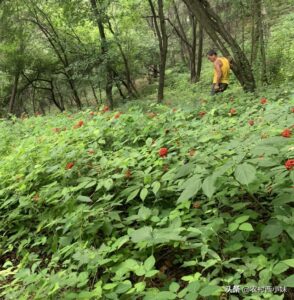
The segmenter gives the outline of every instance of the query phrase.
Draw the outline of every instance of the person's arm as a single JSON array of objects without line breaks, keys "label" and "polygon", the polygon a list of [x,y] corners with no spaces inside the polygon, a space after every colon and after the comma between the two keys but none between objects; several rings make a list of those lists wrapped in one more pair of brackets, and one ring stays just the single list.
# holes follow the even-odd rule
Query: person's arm
[{"label": "person's arm", "polygon": [[219,89],[219,85],[222,75],[221,67],[222,65],[221,61],[217,60],[216,60],[214,64],[215,69],[217,74],[216,84],[215,85],[215,89]]}]

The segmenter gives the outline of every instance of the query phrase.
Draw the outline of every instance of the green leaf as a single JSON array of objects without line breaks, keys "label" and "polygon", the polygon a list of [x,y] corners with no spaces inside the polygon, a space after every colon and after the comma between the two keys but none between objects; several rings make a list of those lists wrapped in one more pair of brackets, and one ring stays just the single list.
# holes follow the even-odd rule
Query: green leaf
[{"label": "green leaf", "polygon": [[132,200],[139,194],[140,190],[141,189],[137,189],[131,193],[128,197],[126,202],[128,202]]},{"label": "green leaf", "polygon": [[264,239],[270,239],[274,238],[278,236],[282,233],[283,229],[283,227],[279,224],[269,224],[265,226],[261,233],[261,238]]},{"label": "green leaf", "polygon": [[144,241],[148,241],[152,240],[152,227],[148,227],[146,226],[134,231],[129,235],[134,243],[138,243]]},{"label": "green leaf", "polygon": [[134,287],[137,292],[143,292],[146,286],[146,283],[144,282],[138,282],[140,283],[136,283]]},{"label": "green leaf", "polygon": [[294,183],[294,172],[292,172],[294,171],[290,172],[290,177],[293,183]]},{"label": "green leaf", "polygon": [[149,148],[152,144],[153,140],[152,138],[148,138],[146,141],[146,144]]},{"label": "green leaf", "polygon": [[148,257],[144,263],[144,267],[146,270],[147,271],[151,270],[154,266],[155,264],[155,259],[153,255],[149,257],[149,259]]},{"label": "green leaf", "polygon": [[176,282],[172,282],[169,287],[169,289],[170,291],[175,293],[180,289],[180,285]]},{"label": "green leaf", "polygon": [[293,268],[294,268],[294,258],[292,259],[283,260],[282,263],[283,263]]},{"label": "green leaf", "polygon": [[239,225],[240,224],[234,223],[230,223],[228,226],[229,231],[233,232],[233,231],[237,230],[237,229]]},{"label": "green leaf", "polygon": [[77,198],[77,201],[88,203],[92,202],[94,201],[90,200],[92,199],[86,196],[79,195]]},{"label": "green leaf", "polygon": [[143,188],[140,193],[140,197],[142,200],[143,201],[144,201],[148,194],[148,189],[144,188]]},{"label": "green leaf", "polygon": [[239,230],[244,231],[254,231],[254,230],[251,224],[249,223],[244,223],[239,226]]},{"label": "green leaf", "polygon": [[127,292],[132,286],[132,283],[128,280],[126,280],[124,281],[117,286],[115,290],[115,293],[119,294],[123,294]]},{"label": "green leaf", "polygon": [[240,224],[248,220],[249,218],[249,216],[248,215],[244,215],[239,217],[234,221],[239,224]]},{"label": "green leaf", "polygon": [[162,291],[158,293],[153,297],[152,298],[152,299],[157,300],[172,300],[177,298],[177,295],[176,294],[169,291]]},{"label": "green leaf", "polygon": [[262,145],[258,145],[252,150],[252,154],[258,156],[262,155],[266,155],[279,154],[279,150],[277,148],[270,146]]},{"label": "green leaf", "polygon": [[286,287],[292,287],[293,289],[294,285],[294,275],[292,275],[288,277],[284,280],[283,280],[281,284],[285,286]]},{"label": "green leaf", "polygon": [[154,229],[153,235],[154,237],[154,243],[167,243],[171,241],[180,241],[184,239],[183,237],[178,234],[184,229],[182,228],[171,228],[167,227],[169,228],[158,228]]},{"label": "green leaf", "polygon": [[174,179],[178,179],[184,177],[188,175],[193,171],[194,167],[194,165],[190,163],[186,164],[180,167],[177,172],[175,176],[174,175]]},{"label": "green leaf", "polygon": [[273,273],[273,274],[277,275],[282,273],[289,269],[289,268],[285,263],[281,262],[278,263],[274,266],[272,271]]},{"label": "green leaf", "polygon": [[200,290],[199,294],[204,297],[206,297],[214,295],[218,295],[218,294],[222,289],[220,287],[212,285],[209,285]]},{"label": "green leaf", "polygon": [[117,286],[119,284],[117,283],[108,283],[104,285],[103,288],[105,290],[110,290]]},{"label": "green leaf", "polygon": [[149,270],[151,271],[147,271],[145,275],[145,277],[149,278],[154,276],[155,275],[160,271],[156,270]]},{"label": "green leaf", "polygon": [[152,214],[150,209],[146,207],[142,206],[139,210],[138,215],[141,220],[147,220],[151,215]]},{"label": "green leaf", "polygon": [[157,194],[159,190],[161,185],[160,182],[156,181],[152,184],[152,190],[155,195]]},{"label": "green leaf", "polygon": [[194,175],[194,176],[187,181],[186,181],[184,190],[180,196],[177,201],[177,204],[190,199],[195,196],[201,187],[201,180],[199,177],[199,175]]},{"label": "green leaf", "polygon": [[235,171],[235,177],[237,181],[244,185],[247,185],[254,181],[256,177],[256,168],[251,165],[247,163],[243,163],[243,164],[237,166],[236,170]]},{"label": "green leaf", "polygon": [[216,190],[215,183],[216,180],[214,176],[208,176],[204,181],[202,185],[202,189],[205,195],[209,198],[211,198],[215,191]]},{"label": "green leaf", "polygon": [[109,179],[105,180],[103,184],[107,191],[108,191],[112,188],[114,183],[112,179],[111,178],[107,178]]}]

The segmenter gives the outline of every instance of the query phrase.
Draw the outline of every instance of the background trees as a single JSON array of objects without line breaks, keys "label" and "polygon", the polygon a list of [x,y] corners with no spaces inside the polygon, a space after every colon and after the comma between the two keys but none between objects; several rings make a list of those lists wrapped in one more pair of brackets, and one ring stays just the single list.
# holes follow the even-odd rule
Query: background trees
[{"label": "background trees", "polygon": [[268,0],[253,1],[249,0],[232,1],[152,0],[145,1],[133,0],[123,0],[55,1],[16,0],[12,2],[3,0],[0,7],[1,22],[0,59],[1,88],[0,90],[1,114],[12,113],[18,115],[40,111],[46,112],[52,109],[64,110],[71,108],[108,103],[111,108],[119,102],[138,97],[146,85],[145,78],[150,83],[158,83],[157,97],[159,102],[164,101],[164,89],[167,69],[178,68],[178,72],[189,74],[191,84],[199,83],[205,52],[212,47],[218,49],[221,54],[231,58],[233,72],[244,90],[252,92],[258,86],[291,77],[288,72],[281,72],[281,66],[287,59],[293,48],[279,50],[276,41],[280,41],[282,37],[271,33],[270,28],[275,26],[278,16],[290,7],[290,1],[284,1],[279,5]]}]

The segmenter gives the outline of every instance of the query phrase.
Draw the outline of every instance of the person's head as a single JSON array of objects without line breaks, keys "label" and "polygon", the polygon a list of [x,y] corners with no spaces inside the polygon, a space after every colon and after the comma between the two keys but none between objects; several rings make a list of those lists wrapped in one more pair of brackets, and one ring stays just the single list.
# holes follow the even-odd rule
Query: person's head
[{"label": "person's head", "polygon": [[217,53],[216,51],[212,49],[211,51],[210,49],[207,53],[207,58],[212,62],[214,62],[217,58]]}]

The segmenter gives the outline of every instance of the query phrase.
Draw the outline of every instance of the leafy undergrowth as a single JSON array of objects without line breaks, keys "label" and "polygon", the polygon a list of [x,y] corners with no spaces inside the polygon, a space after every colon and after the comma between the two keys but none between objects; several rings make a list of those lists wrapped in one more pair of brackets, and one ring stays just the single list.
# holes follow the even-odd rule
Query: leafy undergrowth
[{"label": "leafy undergrowth", "polygon": [[293,105],[286,96],[257,99],[249,96],[238,100],[231,98],[226,104],[223,97],[209,102],[202,100],[197,109],[175,109],[162,105],[151,104],[147,113],[135,105],[123,114],[110,112],[105,109],[98,112],[65,113],[55,116],[41,116],[20,120],[3,121],[0,125],[0,153],[2,158],[0,168],[0,266],[0,296],[4,299],[164,299],[218,299],[227,286],[286,286],[288,294],[270,292],[230,295],[232,299],[286,299],[294,285],[293,267],[294,225],[293,193],[294,179],[293,127],[294,123]]}]

